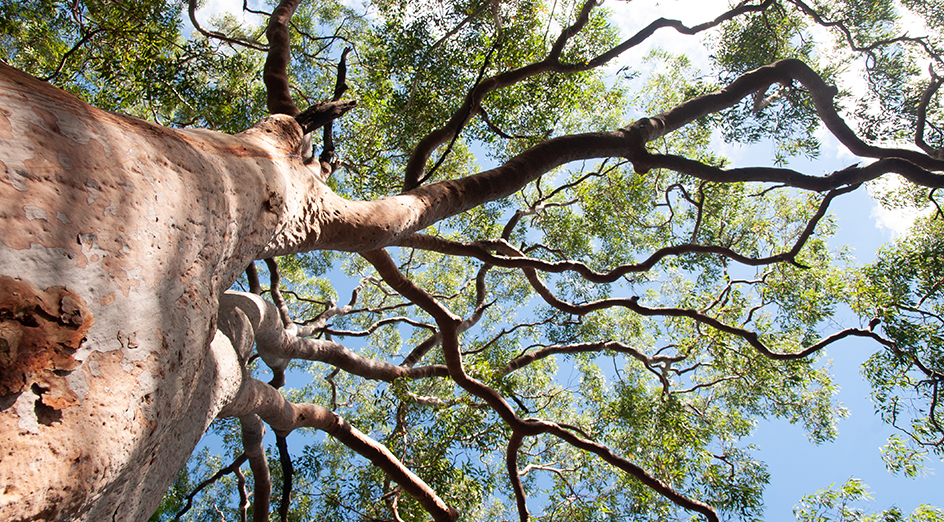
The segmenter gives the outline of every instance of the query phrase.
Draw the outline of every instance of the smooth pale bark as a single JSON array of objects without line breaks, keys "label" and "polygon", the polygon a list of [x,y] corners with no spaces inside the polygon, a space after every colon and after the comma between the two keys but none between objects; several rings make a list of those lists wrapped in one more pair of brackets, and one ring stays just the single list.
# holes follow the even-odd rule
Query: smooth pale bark
[{"label": "smooth pale bark", "polygon": [[228,339],[216,332],[218,297],[279,231],[287,216],[299,210],[298,183],[303,183],[305,197],[318,198],[317,184],[294,152],[302,132],[291,117],[272,118],[237,136],[201,131],[174,131],[139,120],[94,109],[59,90],[0,64],[0,278],[0,430],[0,520],[147,520],[212,419],[235,395],[241,380],[239,360]]},{"label": "smooth pale bark", "polygon": [[[197,130],[179,131],[95,109],[53,87],[0,64],[0,470],[0,520],[146,520],[212,419],[233,401],[241,387],[248,340],[236,334],[253,322],[249,316],[223,318],[229,338],[216,331],[220,297],[251,260],[314,249],[333,249],[367,253],[400,242],[440,220],[517,191],[538,176],[568,162],[603,157],[627,157],[639,172],[662,166],[714,181],[772,181],[818,191],[866,181],[887,172],[899,172],[917,183],[941,188],[940,160],[907,151],[867,147],[852,138],[830,105],[834,92],[800,62],[788,60],[747,73],[720,92],[693,99],[664,114],[638,121],[622,130],[557,137],[530,148],[499,167],[461,179],[422,186],[397,196],[369,202],[347,201],[332,193],[321,180],[320,171],[305,167],[298,153],[303,131],[292,116],[275,116],[236,136]],[[793,78],[809,88],[828,127],[847,145],[867,156],[886,154],[894,157],[820,178],[782,169],[720,169],[681,158],[649,153],[644,144],[764,87]],[[413,291],[393,286],[455,332],[460,319],[436,315],[438,308]],[[538,426],[521,422],[497,396],[491,406],[525,435],[537,434]],[[448,363],[456,382],[482,392],[461,374],[461,358]],[[443,337],[457,355],[455,339]]]},{"label": "smooth pale bark", "polygon": [[297,154],[303,131],[292,116],[275,116],[236,136],[206,131],[168,129],[142,120],[98,110],[53,87],[0,63],[0,292],[0,520],[142,520],[148,518],[212,419],[233,401],[242,386],[246,339],[236,339],[237,348],[216,329],[220,297],[252,259],[318,248],[358,251],[387,246],[441,219],[513,191],[553,166],[610,150],[620,133],[606,135],[602,149],[589,136],[576,138],[575,147],[550,159],[538,151],[513,162],[506,169],[486,172],[459,182],[445,182],[375,202],[351,202],[334,195]]}]

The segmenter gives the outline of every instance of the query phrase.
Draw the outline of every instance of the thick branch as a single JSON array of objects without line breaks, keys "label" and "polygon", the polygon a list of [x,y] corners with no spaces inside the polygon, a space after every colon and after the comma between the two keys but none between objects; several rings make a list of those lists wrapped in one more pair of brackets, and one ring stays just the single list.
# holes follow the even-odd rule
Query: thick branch
[{"label": "thick branch", "polygon": [[592,11],[598,4],[596,0],[586,0],[574,23],[563,30],[543,60],[495,75],[475,84],[459,107],[442,127],[431,132],[419,142],[412,153],[405,170],[403,190],[408,191],[418,186],[427,162],[436,148],[454,138],[461,128],[468,116],[480,106],[483,99],[490,92],[516,84],[530,77],[546,72],[558,72],[565,73],[585,71],[604,65],[627,50],[638,45],[662,27],[671,27],[684,34],[696,34],[742,14],[763,10],[773,3],[769,0],[759,5],[742,5],[725,13],[713,21],[689,28],[676,20],[659,19],[633,37],[604,53],[585,62],[576,64],[565,64],[560,61],[560,56],[569,41],[585,27]]},{"label": "thick branch", "polygon": [[[833,99],[838,92],[836,88],[827,84],[817,73],[800,60],[786,59],[744,74],[720,91],[691,99],[666,112],[656,116],[639,120],[627,128],[636,148],[630,158],[634,162],[637,172],[645,172],[654,167],[675,168],[664,164],[650,164],[646,161],[649,156],[643,148],[644,144],[650,142],[702,117],[736,105],[743,98],[774,83],[788,85],[797,80],[808,89],[818,115],[833,135],[854,154],[862,157],[879,158],[900,158],[920,168],[930,171],[944,171],[944,160],[932,158],[920,152],[897,148],[886,148],[868,145],[858,137],[839,115],[834,106]],[[934,186],[944,184],[944,178],[929,173],[931,179],[936,179]],[[840,185],[830,184],[813,190],[822,190]],[[847,184],[865,181],[850,180],[840,184]],[[783,173],[786,169],[764,169]],[[788,183],[799,188],[808,188],[792,183]],[[780,179],[765,181],[785,181]]]},{"label": "thick branch", "polygon": [[[822,191],[865,182],[891,172],[898,173],[917,184],[933,188],[944,188],[944,176],[934,172],[944,170],[944,162],[917,151],[869,146],[858,138],[839,117],[832,105],[835,89],[826,85],[808,66],[796,60],[784,60],[743,75],[722,91],[690,100],[661,115],[640,120],[621,131],[580,134],[550,139],[523,152],[499,167],[464,178],[419,187],[407,193],[371,202],[347,201],[327,191],[322,199],[322,206],[329,210],[315,232],[294,234],[290,244],[271,244],[262,257],[322,248],[362,252],[397,244],[413,233],[446,218],[511,194],[550,170],[570,162],[597,158],[622,157],[630,159],[638,172],[646,172],[652,168],[666,168],[707,180],[719,182],[750,181],[773,182],[807,190]],[[824,177],[805,175],[789,169],[765,168],[722,169],[677,156],[649,154],[646,144],[703,116],[733,106],[741,99],[774,82],[790,83],[795,78],[810,89],[818,112],[829,129],[854,153],[882,159],[866,166],[845,169]],[[296,225],[308,229],[308,222]]]},{"label": "thick branch", "polygon": [[298,115],[300,111],[296,106],[291,96],[287,68],[291,58],[290,53],[290,39],[288,29],[288,24],[301,0],[282,0],[272,13],[266,31],[269,47],[267,58],[264,65],[263,79],[267,93],[267,107],[270,114],[286,114],[292,116]]},{"label": "thick branch", "polygon": [[263,437],[265,428],[259,417],[253,414],[239,416],[241,428],[244,451],[248,459],[253,474],[254,486],[253,520],[268,520],[272,485],[266,456],[263,444]]},{"label": "thick branch", "polygon": [[[296,108],[296,119],[306,134],[325,126],[325,133],[330,132],[330,125],[332,121],[339,118],[344,114],[356,106],[356,101],[352,100],[331,100],[333,101],[315,103],[303,112],[298,113]],[[333,140],[330,145],[333,153]]]},{"label": "thick branch", "polygon": [[[449,375],[445,367],[436,365],[413,368],[408,368],[361,356],[339,343],[329,340],[308,339],[296,336],[294,332],[282,326],[276,306],[253,294],[229,291],[225,293],[221,301],[220,323],[230,328],[235,309],[243,314],[255,338],[257,352],[273,370],[285,367],[291,359],[297,359],[321,362],[335,366],[349,373],[369,379],[390,382],[400,377],[422,378]],[[225,330],[226,335],[236,338],[236,334]],[[233,322],[236,327],[243,323]]]},{"label": "thick branch", "polygon": [[449,375],[445,367],[436,365],[413,368],[408,368],[369,358],[363,357],[335,341],[308,339],[294,337],[289,339],[287,343],[266,348],[267,353],[279,358],[296,359],[323,362],[339,368],[348,373],[368,379],[389,382],[401,377],[407,376],[413,379],[437,376],[444,377]]}]

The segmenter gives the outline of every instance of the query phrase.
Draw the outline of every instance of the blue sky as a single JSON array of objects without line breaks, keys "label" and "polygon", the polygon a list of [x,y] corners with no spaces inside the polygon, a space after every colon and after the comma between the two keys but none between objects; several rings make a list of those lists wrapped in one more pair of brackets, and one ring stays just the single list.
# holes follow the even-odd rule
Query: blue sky
[{"label": "blue sky", "polygon": [[[810,443],[802,429],[785,421],[761,422],[752,441],[761,448],[760,458],[767,462],[772,477],[765,496],[767,521],[793,521],[792,509],[802,496],[852,477],[861,479],[871,488],[874,499],[868,507],[879,510],[896,505],[908,514],[921,502],[944,506],[944,462],[928,462],[929,475],[915,479],[893,476],[885,470],[879,450],[893,430],[874,415],[867,385],[859,373],[860,363],[878,347],[868,340],[852,339],[831,346],[824,360],[832,362],[832,372],[841,388],[838,398],[849,410],[850,416],[839,423],[839,436],[836,442],[817,446]],[[838,199],[833,206],[839,226],[833,245],[852,245],[860,262],[871,260],[877,247],[904,230],[909,219],[907,215],[883,212],[863,189]],[[725,0],[636,0],[632,2],[607,2],[624,34],[631,34],[660,16],[679,18],[688,25],[711,20],[725,9]],[[624,63],[637,63],[653,47],[663,47],[671,52],[688,54],[693,63],[707,63],[707,53],[700,37],[681,37],[672,30],[662,30],[645,45],[622,58]],[[789,166],[812,174],[833,171],[858,161],[833,140],[826,137],[822,157],[815,162],[796,161]],[[716,148],[739,166],[770,164],[771,148],[761,145],[748,148],[731,147],[719,141]],[[230,10],[239,12],[243,0],[209,0],[198,17],[203,21],[212,13]],[[858,323],[851,313],[846,316],[850,324]],[[615,71],[621,64],[613,64]]]}]

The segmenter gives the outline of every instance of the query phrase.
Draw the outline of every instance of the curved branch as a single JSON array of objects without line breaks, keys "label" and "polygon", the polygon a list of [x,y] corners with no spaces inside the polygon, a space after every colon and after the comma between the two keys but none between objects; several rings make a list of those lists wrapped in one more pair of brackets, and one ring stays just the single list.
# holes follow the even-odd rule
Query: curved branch
[{"label": "curved branch", "polygon": [[191,24],[198,32],[209,39],[216,39],[224,42],[249,48],[260,51],[266,51],[268,48],[257,41],[240,37],[234,38],[219,32],[205,30],[199,23],[196,17],[196,12],[198,0],[188,0],[188,13]]},{"label": "curved branch", "polygon": [[[479,271],[476,278],[476,306],[473,312],[469,318],[462,321],[457,328],[457,333],[462,333],[478,323],[487,307],[485,300],[486,295],[485,280],[485,276],[492,266],[486,263]],[[440,344],[442,339],[441,332],[437,331],[432,335],[414,348],[401,364],[402,367],[411,368],[417,363],[434,347]]]},{"label": "curved branch", "polygon": [[[833,343],[849,336],[871,338],[888,347],[895,349],[895,344],[872,331],[854,328],[847,328],[829,336],[797,352],[791,353],[774,352],[761,341],[757,333],[741,328],[729,325],[696,310],[676,308],[648,307],[638,304],[639,296],[634,296],[626,300],[608,300],[610,305],[617,305],[624,306],[641,315],[650,316],[679,317],[686,317],[715,328],[717,330],[734,335],[743,339],[760,353],[768,358],[776,360],[795,360],[807,357]],[[588,305],[579,306],[580,309],[597,309],[605,301],[599,301]]]},{"label": "curved branch", "polygon": [[[729,248],[715,245],[682,244],[658,249],[644,262],[622,265],[606,272],[599,272],[578,261],[563,261],[551,262],[525,256],[504,240],[469,243],[458,242],[435,236],[416,234],[403,239],[396,245],[433,251],[445,254],[473,257],[495,266],[539,270],[550,273],[575,272],[592,283],[611,283],[630,273],[641,273],[649,270],[665,257],[687,254],[718,254],[748,266],[762,266],[784,261],[798,265],[796,258],[813,233],[820,220],[824,217],[833,199],[838,196],[855,190],[860,186],[856,184],[830,191],[824,198],[817,211],[807,224],[789,251],[761,258],[743,256]],[[493,255],[490,250],[506,251],[509,255]],[[512,219],[509,226],[518,221],[520,210]],[[507,225],[503,237],[511,233]]]},{"label": "curved branch", "polygon": [[[531,436],[543,433],[551,433],[578,448],[594,453],[609,463],[629,473],[649,487],[683,508],[701,513],[711,522],[719,522],[716,512],[704,503],[686,497],[647,473],[642,468],[614,454],[605,446],[582,438],[554,423],[529,419],[521,419],[497,391],[467,375],[463,367],[456,328],[459,322],[457,318],[428,294],[400,273],[395,263],[385,251],[379,250],[362,254],[377,270],[383,279],[398,292],[415,303],[435,318],[443,335],[443,353],[450,375],[456,383],[469,393],[484,400],[512,429],[513,437]],[[509,451],[514,446],[509,444]]]},{"label": "curved branch", "polygon": [[[262,257],[322,248],[359,252],[364,252],[396,244],[415,232],[446,218],[513,193],[550,170],[573,161],[622,156],[632,161],[637,172],[643,173],[653,168],[667,168],[705,180],[721,182],[742,181],[772,182],[806,190],[823,191],[864,182],[892,172],[900,174],[915,183],[932,188],[944,188],[944,175],[934,173],[944,171],[944,161],[916,151],[867,145],[858,138],[838,115],[832,105],[835,88],[829,86],[807,66],[798,60],[784,60],[742,75],[722,91],[690,100],[663,114],[640,120],[620,131],[579,134],[553,138],[526,150],[499,167],[464,178],[425,185],[403,194],[370,202],[347,201],[321,187],[323,208],[330,209],[315,228],[307,221],[292,224],[267,247]],[[645,149],[646,144],[703,116],[733,106],[741,99],[774,82],[788,83],[796,78],[810,89],[817,111],[829,130],[853,152],[862,156],[882,158],[870,165],[845,169],[823,177],[805,175],[789,169],[767,168],[722,169],[677,156],[651,154]]]},{"label": "curved branch", "polygon": [[[697,119],[733,106],[745,97],[774,83],[787,85],[796,80],[808,89],[817,113],[829,131],[854,154],[862,157],[890,159],[897,158],[927,171],[944,171],[944,161],[913,150],[879,147],[868,144],[861,140],[839,115],[832,101],[838,93],[836,88],[827,84],[818,74],[802,61],[795,59],[785,59],[744,74],[720,91],[691,99],[666,112],[656,116],[639,120],[626,128],[631,137],[635,148],[630,158],[634,162],[637,172],[643,173],[655,167],[675,168],[664,164],[651,164],[647,161],[651,156],[644,149],[643,145],[682,127]],[[927,172],[928,176],[919,176],[926,180],[934,180],[932,186],[944,185],[944,177]],[[756,169],[782,173],[775,179],[764,179],[764,181],[784,181],[782,172],[792,172],[785,169]],[[862,181],[850,180],[840,184],[820,184],[819,190]],[[800,178],[825,179],[799,175]],[[798,188],[809,187],[788,183]],[[672,156],[659,156],[665,158]]]},{"label": "curved branch", "polygon": [[395,481],[438,521],[449,522],[458,519],[458,513],[444,502],[426,483],[407,468],[384,446],[352,426],[340,416],[324,407],[314,404],[294,404],[288,401],[274,388],[258,380],[246,378],[236,399],[226,406],[220,416],[232,416],[236,410],[242,415],[256,414],[278,433],[286,434],[300,427],[315,428],[325,432],[363,457],[382,470]]},{"label": "curved branch", "polygon": [[[255,339],[257,352],[273,370],[285,367],[292,358],[326,363],[363,378],[390,382],[400,377],[421,378],[449,375],[445,367],[436,365],[416,368],[406,368],[362,356],[334,341],[303,338],[281,325],[276,306],[253,294],[228,291],[221,298],[220,326],[230,325],[230,317],[236,310],[243,314]],[[231,332],[223,331],[230,336],[237,337]]]},{"label": "curved branch", "polygon": [[454,138],[462,127],[468,115],[478,108],[486,95],[490,92],[516,84],[530,77],[546,72],[568,73],[585,71],[602,66],[627,50],[641,43],[658,29],[664,27],[671,27],[684,34],[696,34],[742,14],[766,9],[774,0],[767,0],[761,5],[741,5],[720,16],[713,21],[689,28],[676,20],[659,19],[636,35],[610,50],[584,63],[576,64],[565,64],[560,61],[560,56],[568,42],[587,25],[591,11],[599,4],[596,0],[586,0],[572,25],[563,29],[547,55],[543,60],[492,76],[476,84],[467,94],[462,104],[453,114],[447,123],[426,135],[415,147],[405,169],[403,191],[408,191],[420,185],[427,162],[436,148]]},{"label": "curved branch", "polygon": [[50,81],[59,76],[68,58],[93,37],[98,34],[105,31],[105,28],[98,28],[98,29],[85,33],[80,40],[61,57],[59,64],[55,70],[48,76],[38,79],[42,81]]},{"label": "curved branch", "polygon": [[593,453],[612,465],[626,472],[648,487],[669,499],[674,503],[683,508],[700,513],[710,522],[719,522],[719,517],[713,508],[702,502],[690,498],[680,493],[648,473],[640,467],[625,459],[616,455],[608,448],[601,444],[581,438],[573,433],[555,425],[547,423],[546,431],[558,437],[577,448]]},{"label": "curved branch", "polygon": [[266,258],[265,261],[270,274],[270,287],[269,291],[273,301],[278,310],[283,327],[287,329],[294,330],[295,326],[290,314],[287,304],[282,295],[280,289],[280,271],[277,261],[273,258]]},{"label": "curved branch", "polygon": [[661,28],[671,28],[684,35],[694,35],[715,27],[738,16],[749,13],[764,11],[774,4],[774,0],[766,0],[760,4],[749,4],[745,1],[711,21],[690,27],[686,26],[679,20],[661,18],[654,21],[631,37],[608,51],[588,61],[584,64],[572,64],[568,67],[573,70],[584,70],[601,66],[614,59],[627,50],[640,44]]},{"label": "curved branch", "polygon": [[248,459],[246,453],[242,453],[236,457],[232,463],[225,467],[219,470],[211,476],[203,481],[187,495],[185,504],[176,514],[173,520],[179,520],[186,512],[190,510],[193,505],[193,499],[198,493],[227,474],[233,473],[237,473],[239,469]]},{"label": "curved branch", "polygon": [[661,355],[650,357],[632,347],[620,342],[609,341],[607,342],[591,342],[568,345],[558,345],[548,346],[526,353],[508,362],[506,366],[495,373],[502,375],[507,375],[537,360],[558,354],[567,354],[597,352],[608,350],[628,354],[640,361],[649,367],[656,363],[667,362],[675,362],[685,358],[680,356],[672,357]]}]

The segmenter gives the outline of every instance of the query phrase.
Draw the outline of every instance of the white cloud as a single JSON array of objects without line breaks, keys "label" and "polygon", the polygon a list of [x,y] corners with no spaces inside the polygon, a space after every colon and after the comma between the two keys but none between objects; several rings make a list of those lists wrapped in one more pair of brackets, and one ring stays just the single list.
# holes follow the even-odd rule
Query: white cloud
[{"label": "white cloud", "polygon": [[[211,20],[229,13],[234,16],[237,21],[252,26],[256,26],[261,25],[264,21],[262,16],[254,13],[247,12],[243,10],[243,0],[207,0],[196,10],[196,18],[199,24],[204,28],[208,28],[212,27]],[[254,0],[247,1],[247,4],[250,9],[261,11],[268,11],[272,8]],[[190,27],[189,18],[185,13],[184,19],[186,26]]]},{"label": "white cloud", "polygon": [[[633,0],[632,2],[617,0],[605,4],[613,13],[612,18],[619,28],[624,38],[630,37],[660,17],[679,20],[689,27],[712,20],[727,10],[727,2],[723,0]],[[702,43],[704,34],[692,36],[683,35],[671,28],[663,28],[658,30],[635,50],[627,53],[633,57],[634,61],[654,48],[663,48],[675,54],[686,54],[694,64],[708,63],[708,51]],[[630,56],[623,56],[620,61],[628,61]]]},{"label": "white cloud", "polygon": [[876,228],[890,230],[896,238],[908,235],[916,219],[921,216],[927,214],[933,210],[930,204],[921,207],[911,206],[888,208],[880,204],[877,199],[881,194],[896,190],[905,184],[902,177],[895,175],[886,175],[868,184],[869,195],[876,201],[869,216],[875,221]]}]

